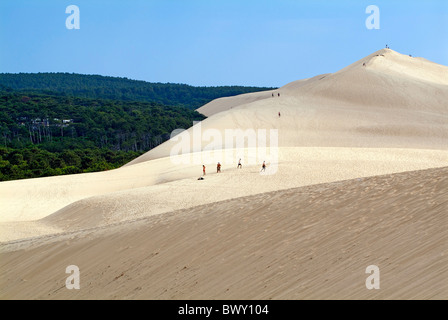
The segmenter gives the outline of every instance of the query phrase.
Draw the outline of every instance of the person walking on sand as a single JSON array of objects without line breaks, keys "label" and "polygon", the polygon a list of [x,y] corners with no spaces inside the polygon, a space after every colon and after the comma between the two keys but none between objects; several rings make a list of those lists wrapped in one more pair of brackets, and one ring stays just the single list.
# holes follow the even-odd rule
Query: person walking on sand
[{"label": "person walking on sand", "polygon": [[237,170],[238,168],[242,169],[241,158],[240,158],[237,166]]},{"label": "person walking on sand", "polygon": [[217,173],[220,173],[221,171],[221,165],[219,161],[217,164]]},{"label": "person walking on sand", "polygon": [[203,174],[205,177],[206,173],[206,168],[204,164],[203,166]]},{"label": "person walking on sand", "polygon": [[281,115],[281,113],[279,111],[278,114],[279,118]]},{"label": "person walking on sand", "polygon": [[265,161],[263,161],[262,168],[260,172],[264,171],[265,173],[266,166]]},{"label": "person walking on sand", "polygon": [[280,97],[280,93],[278,93],[278,97]]},{"label": "person walking on sand", "polygon": [[274,97],[274,93],[272,93],[272,97]]}]

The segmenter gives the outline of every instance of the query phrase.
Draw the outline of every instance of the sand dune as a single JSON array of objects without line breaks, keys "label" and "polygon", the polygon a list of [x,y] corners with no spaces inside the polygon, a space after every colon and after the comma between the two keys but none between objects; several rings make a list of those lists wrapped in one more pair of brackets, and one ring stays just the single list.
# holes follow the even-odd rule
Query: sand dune
[{"label": "sand dune", "polygon": [[[260,194],[201,206],[102,228],[14,242],[1,246],[0,299],[267,299],[448,299],[447,217],[448,199],[445,194],[448,187],[448,168],[443,168],[343,181]],[[75,263],[81,270],[81,290],[67,290],[65,286],[65,267]],[[380,267],[380,290],[367,290],[365,268],[372,264]]]},{"label": "sand dune", "polygon": [[[406,56],[384,48],[337,72],[292,82],[276,90],[218,99],[198,109],[208,118],[119,169],[104,172],[4,182],[0,183],[1,298],[8,298],[248,298],[447,298],[446,237],[448,142],[448,68],[423,59]],[[260,148],[260,135],[256,146],[225,144],[227,130],[277,131],[278,137],[266,135],[267,149]],[[68,292],[60,275],[68,264],[78,264],[83,271],[84,290]],[[386,285],[379,291],[366,291],[364,269],[369,264],[381,264]],[[189,150],[183,155],[171,155],[182,140]],[[198,181],[203,163],[207,166],[206,180]],[[262,160],[268,163],[268,174],[259,174]],[[223,173],[215,173],[216,161],[223,162]],[[243,169],[235,168],[239,158],[243,158]]]},{"label": "sand dune", "polygon": [[[242,95],[213,101],[197,110],[202,113],[211,117],[201,122],[202,131],[209,129],[219,130],[224,134],[225,129],[279,129],[279,147],[297,147],[301,146],[324,147],[374,147],[397,148],[448,149],[448,67],[400,54],[390,49],[382,49],[335,73],[322,75],[288,84],[276,91],[280,92],[281,96],[271,97],[271,92]],[[168,141],[129,163],[129,165],[153,159],[169,156],[176,141]],[[192,151],[200,151],[211,142],[204,141]],[[193,127],[188,130],[193,145]],[[226,146],[218,140],[217,148]],[[281,117],[276,116],[281,111]]]}]

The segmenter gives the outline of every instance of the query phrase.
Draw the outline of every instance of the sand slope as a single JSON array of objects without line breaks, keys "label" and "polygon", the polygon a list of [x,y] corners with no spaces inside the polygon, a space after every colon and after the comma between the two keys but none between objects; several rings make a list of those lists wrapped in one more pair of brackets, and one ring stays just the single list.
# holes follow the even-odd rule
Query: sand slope
[{"label": "sand slope", "polygon": [[[400,54],[390,49],[382,49],[333,74],[320,75],[315,77],[290,83],[274,92],[280,92],[281,96],[271,97],[271,92],[242,95],[213,101],[197,110],[202,113],[211,117],[201,122],[202,132],[211,129],[220,131],[224,137],[225,129],[279,129],[279,146],[284,147],[312,146],[317,147],[375,147],[398,148],[448,149],[448,67]],[[168,156],[177,141],[168,141],[129,163],[129,165],[149,160]],[[192,147],[192,151],[201,151],[211,142],[204,140],[200,145]],[[188,130],[193,145],[193,127]],[[224,148],[222,141],[218,141],[216,147]],[[281,111],[281,117],[276,116]]]},{"label": "sand slope", "polygon": [[[448,262],[447,209],[448,168],[444,168],[350,180],[254,195],[151,217],[104,228],[16,242],[0,246],[0,299],[81,299],[134,299],[383,299],[448,299]],[[72,264],[79,266],[81,273],[81,289],[69,291],[65,287],[65,267]],[[365,268],[373,264],[380,268],[380,290],[367,290]]]},{"label": "sand slope", "polygon": [[[7,184],[9,196],[1,202],[4,207],[3,220],[0,224],[0,242],[72,230],[95,227],[196,206],[266,192],[321,183],[399,172],[447,166],[448,151],[407,149],[359,148],[305,148],[280,148],[277,173],[270,175],[260,174],[260,165],[244,165],[243,169],[237,169],[235,165],[223,165],[221,174],[217,174],[214,163],[207,164],[207,175],[204,181],[198,181],[197,177],[201,174],[201,166],[192,164],[176,166],[167,158],[158,159],[99,174],[81,175],[39,179],[30,179],[28,186],[22,181]],[[61,181],[61,186],[55,186],[54,180]],[[63,183],[71,178],[71,184]]]}]

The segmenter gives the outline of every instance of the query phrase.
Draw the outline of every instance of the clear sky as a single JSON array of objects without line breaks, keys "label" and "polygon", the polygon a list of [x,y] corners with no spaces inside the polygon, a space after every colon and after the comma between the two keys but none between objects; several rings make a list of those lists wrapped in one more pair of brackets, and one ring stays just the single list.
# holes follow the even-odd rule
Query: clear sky
[{"label": "clear sky", "polygon": [[[0,72],[68,72],[117,76],[154,82],[183,83],[202,86],[230,85],[281,86],[292,81],[324,73],[334,72],[388,45],[398,52],[420,56],[441,64],[448,65],[448,1],[348,0],[310,1],[288,0],[129,0],[125,1],[79,0],[0,0]],[[80,11],[80,29],[67,30],[65,8],[72,4],[78,6]],[[365,12],[368,5],[376,5],[380,10],[380,30],[367,30],[365,23],[368,16]]]}]

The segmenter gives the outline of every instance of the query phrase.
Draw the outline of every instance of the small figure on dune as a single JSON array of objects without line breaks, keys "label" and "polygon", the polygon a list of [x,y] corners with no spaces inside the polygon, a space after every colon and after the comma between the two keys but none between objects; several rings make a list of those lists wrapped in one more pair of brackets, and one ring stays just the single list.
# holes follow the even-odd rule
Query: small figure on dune
[{"label": "small figure on dune", "polygon": [[281,115],[281,113],[279,111],[278,114],[279,118]]},{"label": "small figure on dune", "polygon": [[265,171],[266,167],[265,161],[263,161],[262,168],[260,172]]},{"label": "small figure on dune", "polygon": [[278,97],[280,97],[280,93],[278,93]]},{"label": "small figure on dune", "polygon": [[205,177],[206,173],[206,168],[204,164],[203,166],[203,174]]},{"label": "small figure on dune", "polygon": [[274,97],[274,93],[272,93],[272,97]]},{"label": "small figure on dune", "polygon": [[241,160],[240,158],[237,166],[237,170],[239,168],[242,168]]},{"label": "small figure on dune", "polygon": [[220,173],[221,171],[221,165],[219,161],[217,164],[217,173]]}]

